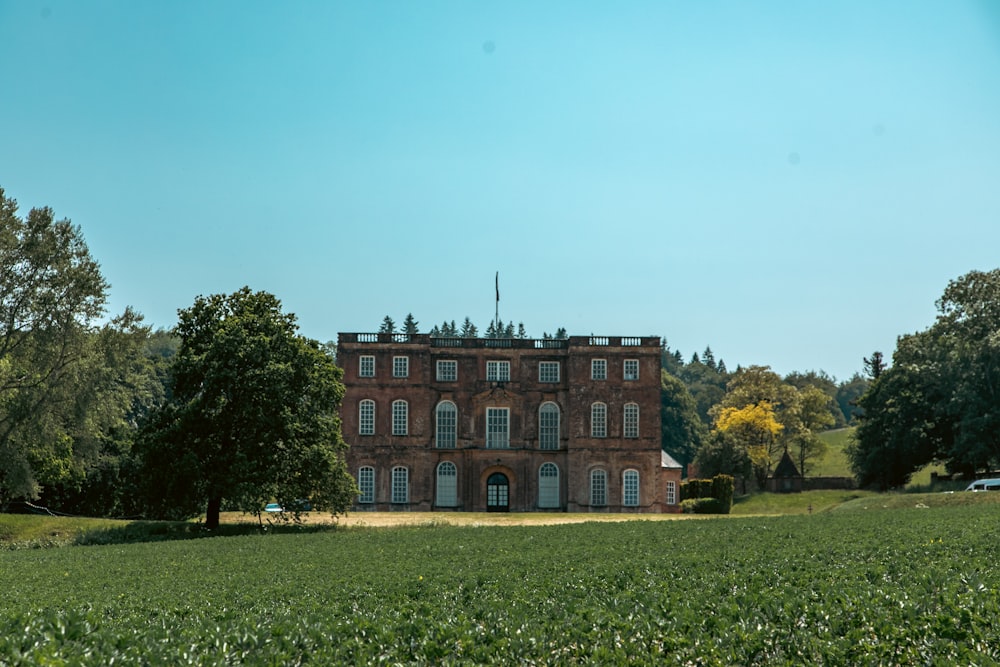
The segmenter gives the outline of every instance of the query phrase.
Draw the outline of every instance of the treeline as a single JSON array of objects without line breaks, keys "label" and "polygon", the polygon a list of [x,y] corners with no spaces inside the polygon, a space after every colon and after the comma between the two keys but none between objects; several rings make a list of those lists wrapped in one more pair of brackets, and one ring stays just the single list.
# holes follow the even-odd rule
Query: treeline
[{"label": "treeline", "polygon": [[[428,332],[431,337],[456,338],[479,338],[479,328],[466,316],[462,324],[458,327],[455,320],[445,321],[438,325],[434,325]],[[511,321],[505,324],[501,321],[491,321],[483,334],[484,338],[500,338],[527,339],[531,338],[522,321],[516,325]],[[387,314],[378,328],[379,333],[394,333],[417,334],[421,333],[419,326],[412,313],[408,313],[398,329],[394,320]],[[565,328],[559,327],[553,335],[543,331],[542,339],[566,339],[568,336]]]},{"label": "treeline", "polygon": [[868,381],[858,374],[840,383],[822,371],[794,372],[782,377],[766,366],[739,367],[731,373],[721,358],[717,361],[709,346],[700,355],[695,352],[686,363],[683,352],[672,350],[664,341],[662,353],[661,406],[663,448],[683,465],[694,464],[698,476],[731,475],[739,481],[743,493],[754,484],[762,488],[786,450],[801,474],[806,475],[825,454],[825,444],[816,436],[821,431],[854,423],[860,413],[855,401],[865,392]]},{"label": "treeline", "polygon": [[55,219],[50,208],[37,208],[20,218],[16,202],[0,193],[0,510],[16,501],[37,501],[49,509],[74,514],[182,519],[205,514],[207,527],[217,527],[222,509],[259,513],[267,501],[276,500],[288,506],[307,497],[314,509],[344,512],[357,491],[342,459],[345,448],[337,414],[343,394],[342,374],[329,350],[297,334],[295,315],[283,313],[276,297],[243,289],[233,294],[199,297],[191,308],[181,311],[175,329],[152,331],[133,310],[107,318],[107,285],[77,226]]}]

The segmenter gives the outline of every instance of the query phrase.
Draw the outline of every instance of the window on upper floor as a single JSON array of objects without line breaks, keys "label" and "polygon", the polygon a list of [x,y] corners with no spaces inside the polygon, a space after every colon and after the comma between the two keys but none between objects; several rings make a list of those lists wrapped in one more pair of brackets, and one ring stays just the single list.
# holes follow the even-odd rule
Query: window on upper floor
[{"label": "window on upper floor", "polygon": [[438,404],[436,411],[436,448],[455,448],[457,436],[457,409],[454,403],[448,401],[444,401]]},{"label": "window on upper floor", "polygon": [[357,480],[359,490],[358,503],[375,503],[375,471],[373,467],[367,466],[363,466],[359,468]]},{"label": "window on upper floor", "polygon": [[632,469],[623,471],[623,505],[628,506],[639,506],[639,471]]},{"label": "window on upper floor", "polygon": [[487,361],[487,381],[494,382],[506,382],[510,380],[510,361]]},{"label": "window on upper floor", "polygon": [[560,380],[560,363],[557,361],[541,361],[539,364],[539,382],[546,383],[558,383]]},{"label": "window on upper floor", "polygon": [[392,403],[392,435],[397,436],[404,436],[408,435],[408,403],[404,400],[397,400]]},{"label": "window on upper floor", "polygon": [[625,381],[634,381],[639,379],[639,361],[636,359],[625,359],[623,365],[623,376]]},{"label": "window on upper floor", "polygon": [[628,438],[639,438],[639,406],[635,403],[629,403],[624,406],[623,423],[623,437]]},{"label": "window on upper floor", "polygon": [[510,444],[509,421],[509,408],[486,408],[486,415],[487,426],[486,439],[486,448],[509,448]]},{"label": "window on upper floor", "polygon": [[359,362],[359,377],[375,377],[375,357],[372,355],[361,355]]},{"label": "window on upper floor", "polygon": [[605,359],[592,359],[591,368],[591,380],[607,380],[607,363]]},{"label": "window on upper floor", "polygon": [[552,402],[546,402],[541,405],[539,411],[539,449],[553,450],[559,448],[560,422],[560,410],[557,404]]},{"label": "window on upper floor", "polygon": [[436,364],[436,377],[437,381],[446,382],[453,382],[457,380],[457,361],[453,360],[439,360]]},{"label": "window on upper floor", "polygon": [[406,378],[409,374],[409,358],[406,356],[393,356],[393,377],[398,378]]},{"label": "window on upper floor", "polygon": [[592,404],[591,421],[591,437],[598,438],[602,438],[607,437],[607,406],[603,403],[598,402]]},{"label": "window on upper floor", "polygon": [[363,399],[359,405],[359,435],[374,435],[375,431],[375,401],[368,399]]}]

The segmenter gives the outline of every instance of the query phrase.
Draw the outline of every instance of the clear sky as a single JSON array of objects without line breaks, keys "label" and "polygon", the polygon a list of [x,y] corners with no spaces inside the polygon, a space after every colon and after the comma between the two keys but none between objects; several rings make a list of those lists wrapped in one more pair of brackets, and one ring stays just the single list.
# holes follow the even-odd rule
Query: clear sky
[{"label": "clear sky", "polygon": [[326,341],[341,331],[374,331],[387,313],[399,322],[411,311],[423,329],[468,315],[483,331],[494,315],[494,272],[500,271],[500,317],[524,323],[532,337],[564,327],[573,335],[660,335],[688,358],[708,346],[730,366],[766,363],[779,372],[817,370],[847,380],[874,349],[890,355],[898,335],[927,328],[946,283],[971,270],[1000,267],[1000,3],[994,0],[587,2],[338,2],[0,0],[0,186],[26,210],[46,205],[78,224],[111,285],[111,310],[134,306],[152,325],[169,327],[197,295],[233,291],[244,285],[272,292],[298,317],[303,334]]}]

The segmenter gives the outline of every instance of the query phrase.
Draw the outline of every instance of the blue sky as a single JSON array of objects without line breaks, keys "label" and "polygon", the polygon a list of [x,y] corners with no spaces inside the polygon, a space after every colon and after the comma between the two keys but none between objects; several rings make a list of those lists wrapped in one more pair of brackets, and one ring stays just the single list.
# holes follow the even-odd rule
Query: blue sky
[{"label": "blue sky", "polygon": [[500,271],[500,318],[522,322],[534,337],[564,326],[571,334],[660,335],[687,356],[708,346],[729,365],[767,364],[780,372],[818,370],[846,380],[873,350],[893,351],[897,335],[929,327],[945,284],[968,271],[1000,266],[1000,3],[987,0],[879,2],[288,2],[83,2],[0,0],[0,185],[23,209],[46,205],[80,225],[111,286],[111,311],[133,305],[153,325],[169,327],[196,296],[250,287],[275,293],[309,336],[328,341],[341,331],[374,331],[387,313],[400,322],[411,311],[423,328],[468,316],[483,330],[494,314],[494,273]]}]

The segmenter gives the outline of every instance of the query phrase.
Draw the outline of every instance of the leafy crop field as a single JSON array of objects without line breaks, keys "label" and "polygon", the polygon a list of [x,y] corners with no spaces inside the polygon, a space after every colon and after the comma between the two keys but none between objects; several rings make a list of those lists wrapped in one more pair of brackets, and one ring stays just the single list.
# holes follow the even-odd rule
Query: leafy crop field
[{"label": "leafy crop field", "polygon": [[355,528],[313,533],[226,537],[181,541],[0,552],[0,664],[106,665],[113,664],[219,665],[366,664],[596,664],[705,665],[790,664],[994,664],[1000,660],[1000,572],[997,567],[1000,504],[893,509],[875,508],[797,516],[499,527],[424,526],[387,529]]}]

